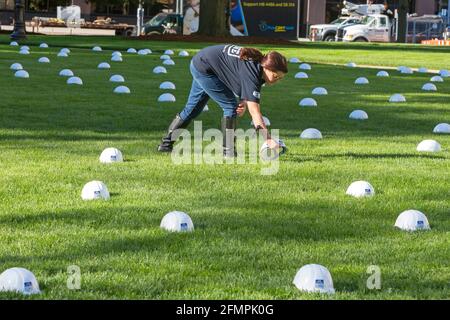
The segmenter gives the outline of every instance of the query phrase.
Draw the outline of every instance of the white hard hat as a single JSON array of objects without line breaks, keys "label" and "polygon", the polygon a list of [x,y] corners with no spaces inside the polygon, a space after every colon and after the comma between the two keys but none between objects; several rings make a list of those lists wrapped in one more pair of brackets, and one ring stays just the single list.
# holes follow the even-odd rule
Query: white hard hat
[{"label": "white hard hat", "polygon": [[312,107],[316,107],[317,105],[317,101],[312,98],[305,98],[303,99],[299,102],[300,107],[301,106]]},{"label": "white hard hat", "polygon": [[436,126],[433,131],[435,133],[450,133],[450,124],[446,123],[441,123],[437,125]]},{"label": "white hard hat", "polygon": [[429,139],[431,140],[424,140],[418,144],[417,149],[417,151],[422,152],[437,152],[441,151],[441,147],[439,143],[437,141],[433,140]]},{"label": "white hard hat", "polygon": [[355,84],[361,85],[365,84],[369,84],[369,80],[367,78],[363,77],[360,77],[355,80]]},{"label": "white hard hat", "polygon": [[153,73],[158,74],[163,73],[167,73],[167,72],[166,68],[165,68],[161,66],[158,66],[153,69]]},{"label": "white hard hat", "polygon": [[322,139],[322,135],[320,131],[318,129],[312,128],[308,128],[301,132],[300,138],[305,139]]},{"label": "white hard hat", "polygon": [[173,94],[169,93],[165,93],[161,95],[160,95],[158,99],[158,102],[175,102],[176,100],[175,96]]},{"label": "white hard hat", "polygon": [[73,76],[69,78],[68,77],[67,84],[72,85],[83,85],[83,82],[81,78],[74,76]]},{"label": "white hard hat", "polygon": [[389,77],[389,73],[385,71],[380,71],[377,73],[377,77]]},{"label": "white hard hat", "polygon": [[349,116],[350,119],[363,120],[364,120],[368,119],[368,115],[365,111],[361,110],[353,110]]},{"label": "white hard hat", "polygon": [[186,213],[178,211],[173,211],[166,214],[163,218],[161,222],[160,227],[168,231],[175,232],[190,231],[194,231],[194,226],[192,221],[190,217]]},{"label": "white hard hat", "polygon": [[90,182],[89,182],[83,187],[81,196],[83,200],[93,200],[100,199],[109,200],[110,196],[109,192],[106,186],[103,182],[99,181],[92,181]]},{"label": "white hard hat", "polygon": [[306,63],[302,63],[301,65],[300,63],[299,69],[304,70],[311,70],[311,66],[310,65]]},{"label": "white hard hat", "polygon": [[109,69],[111,68],[110,64],[106,62],[104,62],[100,63],[97,67],[99,69]]},{"label": "white hard hat", "polygon": [[318,88],[313,89],[312,94],[315,95],[328,95],[328,93],[327,89],[326,89],[322,87],[316,87]]},{"label": "white hard hat", "polygon": [[61,76],[70,77],[74,76],[74,73],[69,69],[64,69],[60,71],[59,75]]},{"label": "white hard hat", "polygon": [[162,82],[159,87],[161,89],[175,90],[176,88],[175,84],[169,81],[164,81],[166,82]]},{"label": "white hard hat", "polygon": [[362,197],[370,197],[374,195],[375,193],[373,186],[368,182],[364,181],[354,181],[348,188],[346,192],[347,195],[351,195],[351,196],[359,198]]},{"label": "white hard hat", "polygon": [[126,86],[119,86],[115,88],[113,92],[119,94],[129,94],[131,93],[130,89]]},{"label": "white hard hat", "polygon": [[123,60],[121,55],[114,55],[111,57],[111,61],[116,62],[122,62]]},{"label": "white hard hat", "polygon": [[103,163],[123,162],[123,156],[120,150],[116,148],[107,148],[105,149],[104,149],[100,156],[100,162]]},{"label": "white hard hat", "polygon": [[427,83],[423,85],[422,90],[427,91],[437,91],[437,89],[436,85],[435,85],[431,83]]},{"label": "white hard hat", "polygon": [[279,156],[283,154],[287,151],[287,147],[281,139],[273,139],[279,144],[280,148],[274,149],[269,148],[269,146],[266,142],[261,146],[260,151],[260,155],[261,159],[265,161],[269,161],[276,160]]},{"label": "white hard hat", "polygon": [[117,75],[112,75],[109,80],[111,82],[125,82],[125,78],[121,75],[115,74]]},{"label": "white hard hat", "polygon": [[299,290],[309,292],[314,292],[334,294],[335,292],[331,275],[327,268],[323,266],[315,264],[308,264],[299,269],[293,281],[293,283]]},{"label": "white hard hat", "polygon": [[422,212],[415,210],[408,210],[401,213],[398,217],[395,223],[395,226],[403,230],[409,231],[424,230],[429,230],[430,228],[429,223],[426,216]]},{"label": "white hard hat", "polygon": [[37,281],[33,273],[26,269],[22,268],[10,268],[3,272],[0,276],[0,292],[16,292],[28,295],[29,294],[39,294],[40,292],[39,286]]},{"label": "white hard hat", "polygon": [[181,52],[180,50],[179,56],[184,57],[190,56],[189,55],[189,54],[186,50],[182,50]]},{"label": "white hard hat", "polygon": [[163,64],[166,65],[175,65],[175,62],[171,59],[167,59],[163,61]]},{"label": "white hard hat", "polygon": [[406,98],[403,95],[399,94],[395,94],[390,97],[389,102],[393,102],[395,103],[402,102],[406,102]]}]

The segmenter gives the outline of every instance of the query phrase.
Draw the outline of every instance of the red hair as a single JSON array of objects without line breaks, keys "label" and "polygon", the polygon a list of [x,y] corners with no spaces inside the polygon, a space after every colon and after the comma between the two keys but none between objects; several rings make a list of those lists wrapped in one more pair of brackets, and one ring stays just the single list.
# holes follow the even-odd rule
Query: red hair
[{"label": "red hair", "polygon": [[275,51],[272,51],[265,55],[260,51],[254,48],[242,48],[240,54],[240,60],[255,61],[261,64],[265,68],[271,71],[275,72],[279,72],[288,73],[287,62],[286,58],[281,54]]}]

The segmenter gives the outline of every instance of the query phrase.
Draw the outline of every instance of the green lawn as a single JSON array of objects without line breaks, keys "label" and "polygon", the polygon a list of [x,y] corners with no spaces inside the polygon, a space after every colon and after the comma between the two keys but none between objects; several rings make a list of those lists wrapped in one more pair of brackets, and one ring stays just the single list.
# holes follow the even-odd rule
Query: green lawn
[{"label": "green lawn", "polygon": [[[289,57],[297,57],[312,64],[309,80],[293,79],[298,65],[290,65],[290,73],[282,83],[263,89],[262,109],[290,149],[281,160],[278,175],[260,176],[261,165],[173,165],[170,156],[156,153],[156,147],[169,122],[185,103],[191,80],[188,70],[189,58],[175,57],[176,66],[168,66],[168,75],[156,75],[151,73],[164,49],[187,50],[193,55],[204,43],[146,42],[101,37],[31,37],[24,43],[31,46],[31,56],[17,55],[18,48],[10,47],[8,36],[2,34],[0,41],[0,272],[11,267],[25,267],[35,273],[43,294],[30,298],[59,299],[446,299],[450,297],[450,136],[432,134],[435,124],[450,121],[450,79],[437,84],[438,92],[428,93],[420,90],[431,74],[402,75],[392,70],[390,78],[375,78],[377,70],[328,65],[348,63],[450,69],[450,48],[384,45],[304,44],[277,48]],[[291,282],[298,269],[308,263],[324,264],[332,273],[336,294],[332,296],[300,293]],[[393,227],[397,215],[408,208],[425,212],[431,224],[432,231],[413,233],[402,232]],[[192,218],[196,227],[194,233],[170,234],[159,229],[161,218],[172,210],[186,211]],[[80,196],[83,185],[92,180],[102,180],[111,192],[111,201],[83,201]],[[369,199],[356,199],[345,195],[346,188],[355,180],[367,180],[375,187],[376,196]],[[176,104],[157,104],[159,84],[166,79],[176,83]],[[122,164],[102,165],[97,159],[105,147],[117,147],[127,160]],[[124,51],[129,47],[153,49],[153,55],[143,57],[124,53],[124,63],[109,62],[112,50]],[[328,88],[329,96],[317,97],[318,108],[299,108],[298,102],[318,86]],[[378,264],[382,273],[382,290],[366,289],[367,267]],[[221,109],[210,101],[210,111],[199,116],[205,128],[219,127]],[[81,290],[69,290],[66,285],[69,265],[79,265],[82,273]],[[132,95],[112,94],[115,85],[108,82],[109,75],[123,74]],[[417,143],[425,139],[436,139],[442,146],[443,152],[426,154],[416,152]],[[85,81],[83,86],[68,86],[58,74],[62,68],[70,68]],[[321,130],[324,140],[306,141],[299,138],[300,131],[312,127]],[[21,62],[30,75],[30,79],[16,79],[9,67],[13,62]],[[348,120],[348,114],[355,109],[365,109],[370,120],[360,122]],[[400,92],[408,98],[406,104],[389,104],[388,97]],[[353,81],[360,76],[369,77],[370,86],[354,86]],[[70,58],[56,58],[60,47],[71,47]],[[238,124],[242,129],[251,127],[248,113]],[[104,61],[111,63],[111,70],[97,70],[96,65]],[[49,56],[51,64],[36,63],[40,56]],[[105,51],[96,54],[89,49],[100,44]],[[14,294],[0,294],[0,298],[24,298]],[[36,46],[45,40],[50,49],[40,49]],[[257,46],[265,51],[274,47]]]}]

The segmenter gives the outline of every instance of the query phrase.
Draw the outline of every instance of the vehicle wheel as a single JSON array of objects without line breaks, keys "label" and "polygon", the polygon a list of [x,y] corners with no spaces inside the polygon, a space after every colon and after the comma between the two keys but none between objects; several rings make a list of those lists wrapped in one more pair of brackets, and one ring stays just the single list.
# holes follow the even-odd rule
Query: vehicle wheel
[{"label": "vehicle wheel", "polygon": [[149,35],[161,35],[161,33],[157,31],[152,31],[147,34]]},{"label": "vehicle wheel", "polygon": [[335,41],[335,35],[331,34],[326,36],[325,35],[324,41],[328,42],[332,42]]},{"label": "vehicle wheel", "polygon": [[364,37],[361,37],[357,38],[353,41],[356,42],[368,42],[367,39],[363,38]]}]

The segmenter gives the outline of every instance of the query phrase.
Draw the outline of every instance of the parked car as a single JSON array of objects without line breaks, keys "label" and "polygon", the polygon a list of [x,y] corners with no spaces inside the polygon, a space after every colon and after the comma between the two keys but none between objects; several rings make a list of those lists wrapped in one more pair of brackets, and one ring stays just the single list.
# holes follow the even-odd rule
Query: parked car
[{"label": "parked car", "polygon": [[329,24],[325,24],[311,25],[310,30],[309,37],[311,41],[335,41],[335,39],[338,28],[347,26],[359,23],[360,19],[359,17],[340,17]]}]

